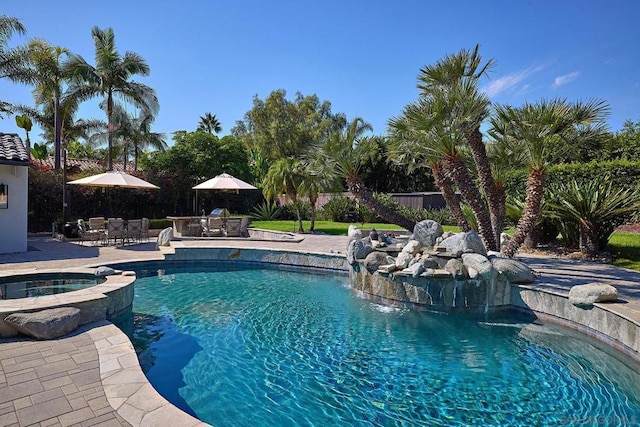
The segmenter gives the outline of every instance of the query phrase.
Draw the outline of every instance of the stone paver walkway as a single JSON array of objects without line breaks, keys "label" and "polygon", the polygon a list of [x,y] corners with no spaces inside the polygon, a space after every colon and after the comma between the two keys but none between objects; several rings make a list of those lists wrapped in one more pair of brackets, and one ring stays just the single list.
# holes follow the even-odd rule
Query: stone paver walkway
[{"label": "stone paver walkway", "polygon": [[131,426],[112,407],[107,400],[101,379],[99,358],[95,343],[84,327],[67,336],[54,340],[38,341],[23,338],[3,339],[0,345],[0,426],[29,426],[33,425],[48,426]]}]

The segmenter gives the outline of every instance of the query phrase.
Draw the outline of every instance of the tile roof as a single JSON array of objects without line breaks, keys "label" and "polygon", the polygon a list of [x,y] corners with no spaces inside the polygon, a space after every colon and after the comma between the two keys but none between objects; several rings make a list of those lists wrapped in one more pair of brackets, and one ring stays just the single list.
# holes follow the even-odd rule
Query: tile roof
[{"label": "tile roof", "polygon": [[27,151],[21,139],[17,134],[11,133],[0,133],[0,163],[9,164],[24,163],[28,164],[30,161],[30,155]]},{"label": "tile roof", "polygon": [[[73,173],[96,170],[107,170],[107,163],[104,161],[93,159],[87,159],[67,158],[67,170]],[[51,169],[54,169],[54,158],[51,156],[43,160],[34,160],[36,163]],[[113,171],[124,171],[123,164],[122,162],[113,162]],[[127,165],[126,172],[133,171],[133,162],[129,162]]]}]

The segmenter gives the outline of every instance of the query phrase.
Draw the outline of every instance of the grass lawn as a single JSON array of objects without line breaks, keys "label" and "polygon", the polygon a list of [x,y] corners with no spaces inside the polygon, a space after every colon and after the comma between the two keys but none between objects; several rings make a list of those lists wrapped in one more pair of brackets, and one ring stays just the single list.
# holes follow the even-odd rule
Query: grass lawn
[{"label": "grass lawn", "polygon": [[[298,221],[263,221],[251,220],[251,227],[286,232],[298,232]],[[319,233],[323,233],[331,235],[347,235],[348,228],[351,223],[343,223],[328,221],[315,221],[315,231]],[[383,223],[352,223],[362,230],[369,230],[374,227],[377,230],[385,230],[400,231],[404,229],[396,225]],[[459,231],[459,228],[454,226],[443,226],[444,231]],[[304,230],[308,233],[310,226],[310,221],[303,221]]]},{"label": "grass lawn", "polygon": [[[610,240],[611,250],[615,260],[613,265],[640,271],[640,234],[636,233],[627,233],[615,232]],[[252,220],[251,227],[288,232],[297,232],[298,228],[298,223],[293,221],[260,221]],[[327,221],[316,221],[315,226],[315,232],[324,233],[331,235],[346,235],[350,224]],[[374,227],[377,230],[392,230],[399,231],[404,229],[393,224],[377,223],[353,223],[359,228],[363,230],[369,230]],[[443,226],[444,231],[458,232],[459,228],[455,226]],[[305,231],[309,231],[310,221],[303,221]]]},{"label": "grass lawn", "polygon": [[636,270],[640,271],[640,234],[636,233],[628,233],[614,232],[609,242],[614,260],[613,264],[617,266]]}]

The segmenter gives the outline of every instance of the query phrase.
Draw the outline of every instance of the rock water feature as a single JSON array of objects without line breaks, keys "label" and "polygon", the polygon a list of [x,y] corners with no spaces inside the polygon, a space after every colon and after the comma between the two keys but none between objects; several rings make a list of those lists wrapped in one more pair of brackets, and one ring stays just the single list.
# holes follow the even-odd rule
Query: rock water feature
[{"label": "rock water feature", "polygon": [[[349,265],[350,283],[355,292],[360,296],[380,303],[425,310],[446,311],[458,310],[488,312],[509,308],[511,301],[511,284],[532,283],[537,279],[533,272],[526,264],[513,259],[502,257],[500,253],[487,252],[478,234],[474,232],[458,233],[444,233],[440,224],[431,220],[425,220],[415,225],[412,236],[396,237],[379,232],[370,234],[364,237],[362,231],[352,226],[349,231],[350,239],[347,250],[347,260]],[[377,235],[378,240],[372,240],[371,235]]]}]

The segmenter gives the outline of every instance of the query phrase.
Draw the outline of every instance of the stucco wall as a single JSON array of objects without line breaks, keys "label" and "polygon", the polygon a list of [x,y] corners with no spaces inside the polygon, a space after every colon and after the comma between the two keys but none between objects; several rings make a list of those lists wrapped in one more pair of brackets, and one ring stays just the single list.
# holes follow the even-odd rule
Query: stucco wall
[{"label": "stucco wall", "polygon": [[24,166],[16,166],[0,165],[0,184],[4,184],[8,185],[8,209],[0,209],[0,253],[27,252],[27,220],[28,198],[28,167]]}]

